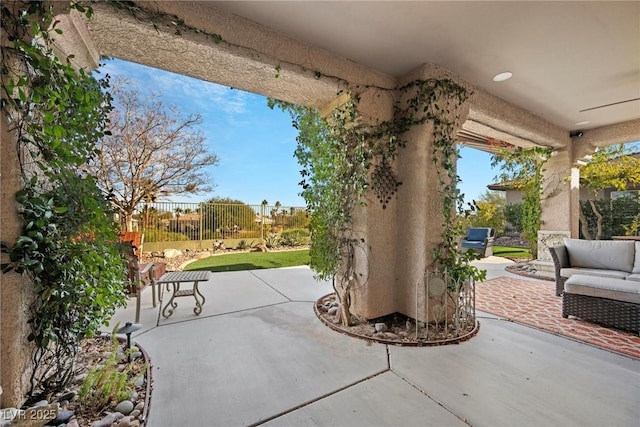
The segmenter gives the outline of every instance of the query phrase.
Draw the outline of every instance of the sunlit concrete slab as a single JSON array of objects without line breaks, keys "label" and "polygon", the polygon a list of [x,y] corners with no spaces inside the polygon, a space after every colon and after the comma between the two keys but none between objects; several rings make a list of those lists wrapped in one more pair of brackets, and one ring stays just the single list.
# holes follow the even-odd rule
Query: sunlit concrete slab
[{"label": "sunlit concrete slab", "polygon": [[330,281],[320,281],[315,279],[313,271],[307,266],[300,267],[292,267],[284,269],[274,269],[252,270],[253,274],[266,282],[272,287],[292,301],[316,301],[321,297],[334,291]]},{"label": "sunlit concrete slab", "polygon": [[[151,427],[196,426],[232,426],[264,423],[287,426],[342,425],[356,426],[423,425],[458,425],[463,421],[475,426],[621,426],[636,425],[640,415],[640,361],[479,312],[480,328],[478,335],[458,345],[416,348],[388,346],[356,339],[329,329],[318,320],[312,310],[316,296],[330,291],[330,283],[319,284],[313,280],[311,271],[305,267],[258,271],[217,273],[201,287],[207,294],[206,310],[201,316],[194,316],[192,299],[183,298],[178,308],[184,317],[154,326],[160,308],[151,309],[150,288],[143,292],[143,330],[133,335],[152,359],[154,386],[147,426]],[[131,299],[128,309],[119,311],[113,320],[134,315],[135,299]]]},{"label": "sunlit concrete slab", "polygon": [[[167,292],[166,287],[163,293],[163,300],[159,324],[160,325],[186,321],[264,306],[282,303],[289,300],[266,283],[247,270],[245,271],[212,273],[210,280],[199,283],[199,290],[205,298],[205,303],[202,308],[202,312],[198,315],[194,314],[195,301],[194,297],[181,297],[173,300],[178,304],[171,316],[166,318],[162,315],[162,311],[170,299],[172,291]],[[181,289],[192,289],[191,284],[182,284]]]},{"label": "sunlit concrete slab", "polygon": [[[142,325],[140,330],[131,334],[134,336],[157,326],[160,302],[156,299],[156,307],[153,307],[152,298],[152,290],[149,285],[142,291],[140,317],[138,323]],[[131,295],[127,300],[127,307],[118,309],[108,324],[103,326],[101,330],[107,333],[111,333],[116,324],[123,325],[127,322],[135,323],[136,297]]]},{"label": "sunlit concrete slab", "polygon": [[528,327],[497,319],[483,318],[478,335],[462,344],[419,349],[390,347],[391,369],[409,381],[444,406],[474,426],[626,426],[637,425],[640,415],[640,360],[629,358]]},{"label": "sunlit concrete slab", "polygon": [[278,417],[264,424],[270,426],[300,427],[305,426],[432,426],[467,426],[463,421],[390,370],[382,374],[360,383],[292,412]]},{"label": "sunlit concrete slab", "polygon": [[471,264],[482,270],[485,270],[487,273],[487,279],[489,279],[509,274],[511,274],[505,271],[505,267],[509,265],[514,264],[514,262],[506,258],[499,257],[495,256],[491,256],[478,260],[472,261]]},{"label": "sunlit concrete slab", "polygon": [[[482,270],[485,270],[487,275],[487,280],[503,276],[522,279],[524,277],[517,275],[505,270],[505,267],[515,264],[512,260],[506,258],[495,256],[490,256],[478,260],[472,261],[471,264]],[[549,280],[532,278],[527,278],[527,280],[544,283],[551,283]]]},{"label": "sunlit concrete slab", "polygon": [[137,340],[152,357],[154,385],[149,423],[149,427],[190,425],[195,426],[234,426],[251,424],[289,410],[383,371],[388,368],[386,347],[378,345],[374,346],[332,331],[318,321],[313,312],[312,303],[290,302],[289,303],[161,326],[138,336]]}]

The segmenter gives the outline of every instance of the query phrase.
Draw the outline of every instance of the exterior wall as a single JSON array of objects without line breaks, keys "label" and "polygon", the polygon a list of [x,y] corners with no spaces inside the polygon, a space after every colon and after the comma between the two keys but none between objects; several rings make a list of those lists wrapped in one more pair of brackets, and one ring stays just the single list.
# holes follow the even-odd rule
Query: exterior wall
[{"label": "exterior wall", "polygon": [[[26,338],[29,332],[28,319],[28,306],[32,296],[28,280],[13,272],[0,275],[0,384],[2,391],[0,407],[20,407],[24,400],[24,392],[28,389],[29,383],[31,347]],[[15,194],[21,187],[21,181],[18,163],[16,142],[14,135],[8,132],[9,127],[6,115],[2,114],[1,119],[0,144],[0,197],[1,216],[0,227],[0,239],[10,245],[15,242],[21,231],[21,221],[16,209]]]},{"label": "exterior wall", "polygon": [[[0,274],[0,389],[0,408],[9,407],[20,407],[24,402],[26,393],[30,387],[31,359],[33,347],[27,340],[30,329],[28,324],[29,308],[33,296],[29,278],[11,272],[6,274]],[[20,234],[22,225],[15,200],[15,194],[22,186],[16,137],[11,133],[7,117],[3,111],[1,115],[0,138],[0,205],[1,212],[0,231],[0,239],[11,246]],[[96,66],[97,56],[87,50],[86,38],[88,34],[85,27],[77,26],[65,16],[61,16],[60,28],[64,28],[65,38],[59,37],[57,53],[64,54],[62,50],[66,48],[75,48],[76,57],[74,62],[78,66]],[[56,12],[66,13],[69,6],[61,2],[50,2]],[[7,41],[3,30],[1,44],[6,45]],[[88,64],[80,63],[89,60]],[[7,62],[12,61],[4,57]]]},{"label": "exterior wall", "polygon": [[521,203],[523,199],[523,195],[522,191],[516,190],[506,190],[505,193],[506,200],[506,204],[514,204]]}]

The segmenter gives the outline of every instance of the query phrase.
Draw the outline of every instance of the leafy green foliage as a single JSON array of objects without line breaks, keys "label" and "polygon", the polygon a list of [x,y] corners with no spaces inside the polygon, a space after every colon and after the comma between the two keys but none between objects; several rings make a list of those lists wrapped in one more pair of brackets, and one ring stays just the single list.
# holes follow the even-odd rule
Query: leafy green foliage
[{"label": "leafy green foliage", "polygon": [[[110,318],[117,307],[125,304],[125,268],[111,206],[106,197],[97,187],[93,178],[83,172],[82,166],[96,154],[96,143],[106,132],[110,98],[103,90],[108,87],[108,80],[96,80],[82,70],[75,70],[69,61],[61,63],[48,46],[50,36],[46,29],[54,26],[51,13],[42,2],[28,2],[28,9],[15,14],[3,7],[2,24],[14,46],[2,46],[3,64],[2,109],[9,119],[10,130],[16,136],[24,188],[15,196],[23,222],[22,232],[15,242],[3,242],[3,251],[8,253],[9,262],[2,265],[2,273],[13,271],[27,276],[32,284],[34,297],[29,316],[31,331],[28,337],[36,346],[32,356],[31,397],[62,388],[72,377],[74,360],[79,342],[83,337],[92,335]],[[76,6],[90,16],[92,10]],[[36,37],[42,44],[31,42]]]},{"label": "leafy green foliage", "polygon": [[259,227],[255,220],[256,218],[256,212],[248,205],[241,201],[227,198],[213,198],[204,203],[200,204],[199,212],[201,213],[204,230],[217,231],[228,234],[220,237],[232,237],[233,233],[242,230],[257,230]]},{"label": "leafy green foliage", "polygon": [[[309,225],[313,237],[310,252],[311,261],[310,265],[320,279],[329,279],[337,272],[340,264],[341,246],[344,242],[344,232],[348,224],[356,195],[350,195],[347,188],[356,190],[367,184],[363,180],[362,173],[358,173],[357,168],[361,163],[354,164],[349,168],[344,159],[349,156],[349,148],[341,145],[341,141],[337,132],[332,133],[329,124],[319,116],[316,110],[277,101],[269,100],[269,107],[277,106],[291,114],[294,128],[299,130],[295,155],[302,168],[301,174],[303,179],[300,183],[303,189],[301,194],[307,204],[307,208],[313,212]],[[347,119],[338,117],[342,123]],[[268,248],[270,242],[266,239]]]},{"label": "leafy green foliage", "polygon": [[105,363],[92,367],[89,371],[78,392],[79,401],[84,407],[93,408],[97,408],[97,412],[102,412],[110,406],[112,407],[122,401],[130,398],[131,394],[135,389],[135,375],[142,373],[147,369],[146,363],[139,366],[135,366],[130,363],[125,366],[123,370],[119,369],[118,356],[118,350],[119,344],[113,333],[111,352]]},{"label": "leafy green foliage", "polygon": [[504,150],[492,158],[492,167],[500,167],[501,173],[497,178],[500,182],[508,184],[513,188],[523,192],[521,215],[521,221],[524,238],[529,244],[534,256],[537,256],[537,239],[541,224],[541,215],[542,187],[544,179],[544,166],[551,153],[552,148],[534,148],[530,149],[511,151]]},{"label": "leafy green foliage", "polygon": [[[594,153],[589,163],[581,168],[581,185],[585,186],[592,193],[592,198],[581,204],[580,218],[582,235],[587,239],[599,239],[620,231],[619,226],[614,232],[612,229],[606,230],[605,222],[611,222],[613,212],[605,216],[603,212],[608,212],[606,204],[602,206],[595,201],[603,189],[613,188],[619,191],[627,189],[629,185],[640,184],[640,159],[629,155],[630,150],[621,144],[602,149]],[[595,218],[595,227],[591,226],[589,217]]]},{"label": "leafy green foliage", "polygon": [[[630,235],[637,235],[640,230],[638,227],[638,221],[640,221],[640,195],[630,195],[630,196],[619,198],[612,200],[584,200],[580,203],[583,214],[581,231],[587,230],[589,237],[598,235],[598,229],[600,229],[599,239],[609,239],[613,236]],[[601,218],[595,215],[592,205],[601,216]],[[582,233],[583,238],[587,237]]]},{"label": "leafy green foliage", "polygon": [[442,272],[449,280],[449,286],[453,291],[469,279],[482,280],[486,277],[485,273],[469,263],[479,256],[472,251],[458,252],[458,239],[465,231],[458,215],[468,217],[473,209],[465,209],[464,196],[458,189],[459,180],[456,165],[459,154],[457,149],[455,132],[461,120],[461,109],[469,95],[465,88],[448,79],[439,80],[431,79],[429,80],[412,82],[403,89],[415,89],[417,95],[409,100],[407,111],[403,116],[405,124],[401,129],[405,132],[406,126],[432,121],[433,125],[433,146],[432,159],[438,175],[442,200],[443,229],[440,242],[433,251],[433,268]]},{"label": "leafy green foliage", "polygon": [[275,233],[269,233],[264,237],[266,247],[271,249],[280,246],[281,242],[281,238],[279,234]]},{"label": "leafy green foliage", "polygon": [[285,230],[281,233],[280,238],[281,244],[285,246],[289,246],[293,247],[303,245],[307,243],[309,239],[310,235],[309,231],[302,229],[288,229],[290,230]]},{"label": "leafy green foliage", "polygon": [[601,190],[608,188],[614,188],[617,190],[625,190],[630,185],[640,183],[640,159],[629,155],[629,150],[622,144],[598,150],[593,154],[589,163],[580,169],[580,174],[581,184],[596,194]]},{"label": "leafy green foliage", "polygon": [[313,214],[310,225],[312,235],[311,266],[319,278],[328,279],[340,273],[342,283],[351,283],[355,274],[354,252],[356,247],[364,247],[367,243],[353,232],[351,225],[355,209],[364,203],[366,193],[370,186],[370,171],[375,164],[393,161],[405,143],[400,137],[413,126],[430,121],[434,123],[434,163],[438,169],[443,197],[444,230],[441,243],[434,251],[434,263],[453,279],[482,278],[482,273],[468,263],[475,256],[470,253],[460,254],[457,249],[457,240],[462,230],[456,214],[462,210],[463,198],[456,186],[459,180],[456,174],[457,152],[454,133],[460,120],[460,108],[468,96],[466,90],[451,80],[414,81],[399,89],[413,95],[397,105],[394,120],[376,123],[373,127],[362,125],[357,110],[358,96],[352,96],[326,120],[320,117],[316,110],[272,100],[268,101],[271,107],[278,106],[291,114],[294,128],[299,130],[295,155],[302,167],[302,195]]},{"label": "leafy green foliage", "polygon": [[505,211],[504,213],[507,224],[507,228],[513,231],[518,232],[522,232],[523,228],[522,217],[522,203],[512,203],[505,205]]},{"label": "leafy green foliage", "polygon": [[241,250],[245,250],[250,248],[253,246],[253,242],[251,242],[251,243],[246,240],[243,239],[239,241],[237,245],[237,249]]},{"label": "leafy green foliage", "polygon": [[475,208],[474,212],[470,214],[468,218],[469,227],[489,227],[495,229],[497,235],[504,234],[506,222],[505,220],[506,198],[503,192],[495,191],[485,191],[475,203]]}]

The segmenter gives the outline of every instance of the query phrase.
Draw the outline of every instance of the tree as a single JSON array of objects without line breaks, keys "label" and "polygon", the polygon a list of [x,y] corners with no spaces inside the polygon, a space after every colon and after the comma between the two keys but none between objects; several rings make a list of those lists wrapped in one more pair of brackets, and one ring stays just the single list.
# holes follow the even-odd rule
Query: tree
[{"label": "tree", "polygon": [[276,201],[274,207],[271,211],[271,215],[273,219],[273,225],[276,226],[278,225],[278,212],[281,206],[281,203],[278,201]]},{"label": "tree", "polygon": [[177,108],[164,106],[157,93],[142,96],[126,79],[119,79],[112,86],[115,107],[110,116],[110,134],[105,136],[98,145],[99,152],[89,165],[89,170],[96,178],[98,184],[110,194],[112,203],[116,206],[124,218],[127,230],[132,230],[132,215],[141,201],[154,201],[160,191],[163,195],[211,191],[209,179],[203,168],[217,164],[218,157],[208,151],[205,144],[206,138],[193,128],[203,122],[200,115],[182,116]]},{"label": "tree", "polygon": [[490,227],[495,229],[497,235],[504,233],[505,227],[505,215],[506,197],[504,193],[499,191],[487,191],[475,202],[476,208],[474,214],[470,216],[470,222],[472,227]]},{"label": "tree", "polygon": [[222,237],[237,236],[237,232],[241,230],[254,230],[258,227],[255,221],[256,213],[250,206],[239,200],[217,197],[211,199],[206,202],[201,204],[200,209],[202,217],[202,221],[204,229],[214,232],[219,231]]},{"label": "tree", "polygon": [[596,232],[594,237],[589,229],[587,219],[584,212],[580,209],[580,220],[582,235],[588,240],[601,238],[603,233],[603,221],[604,217],[598,208],[595,200],[603,189],[614,188],[619,191],[626,190],[629,184],[640,184],[640,159],[628,155],[630,150],[622,144],[601,149],[594,153],[589,163],[581,168],[581,183],[595,196],[587,201],[596,219]]}]

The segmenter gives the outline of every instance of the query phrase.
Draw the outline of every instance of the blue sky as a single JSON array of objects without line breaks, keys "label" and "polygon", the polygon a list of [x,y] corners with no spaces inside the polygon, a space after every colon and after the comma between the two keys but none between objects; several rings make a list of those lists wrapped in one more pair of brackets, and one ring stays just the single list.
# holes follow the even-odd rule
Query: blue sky
[{"label": "blue sky", "polygon": [[[160,94],[165,105],[178,107],[184,115],[200,114],[204,120],[198,128],[206,138],[211,151],[220,157],[219,165],[206,169],[215,187],[213,193],[201,194],[188,197],[168,197],[160,201],[189,202],[197,203],[215,197],[227,197],[240,200],[248,204],[260,204],[265,198],[271,205],[278,201],[284,206],[305,206],[304,200],[299,195],[300,167],[293,156],[297,131],[292,127],[289,115],[278,109],[272,110],[266,106],[266,97],[117,59],[109,59],[98,69],[102,73],[107,73],[113,78],[123,76],[135,84],[141,95],[154,91]],[[458,165],[458,173],[462,180],[461,189],[467,200],[476,199],[486,191],[486,187],[498,173],[490,167],[490,154],[463,147]]]}]

